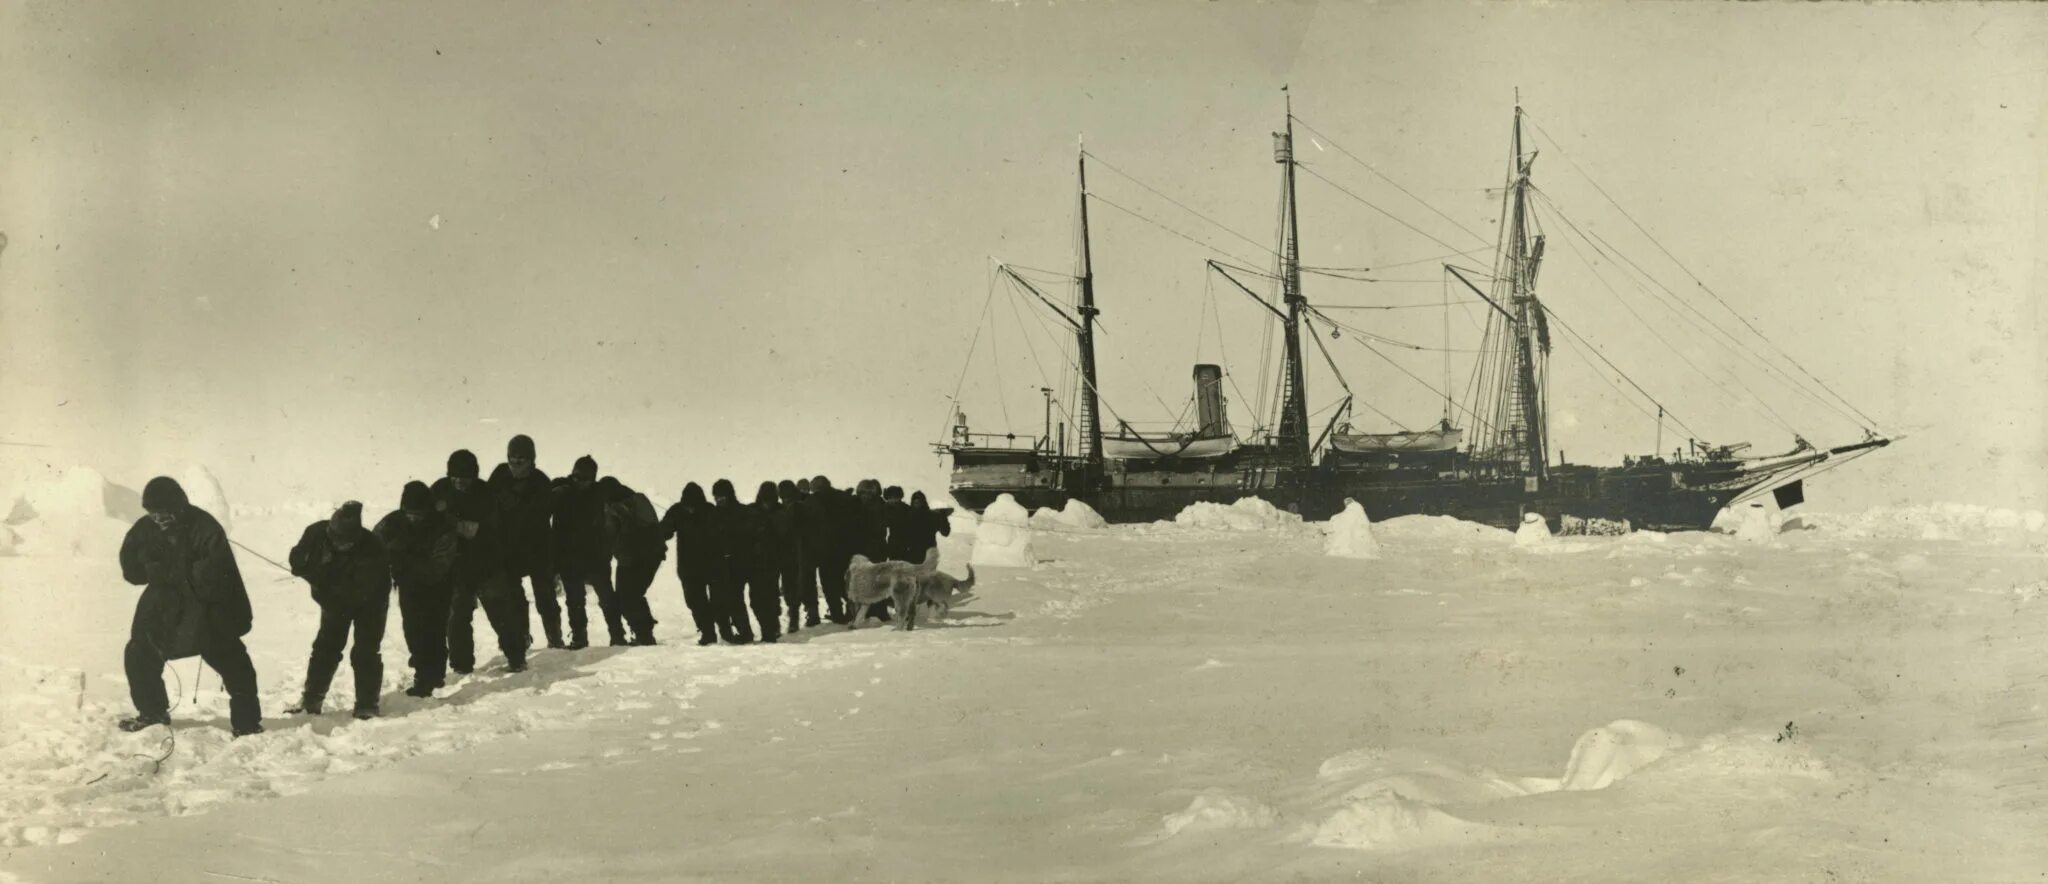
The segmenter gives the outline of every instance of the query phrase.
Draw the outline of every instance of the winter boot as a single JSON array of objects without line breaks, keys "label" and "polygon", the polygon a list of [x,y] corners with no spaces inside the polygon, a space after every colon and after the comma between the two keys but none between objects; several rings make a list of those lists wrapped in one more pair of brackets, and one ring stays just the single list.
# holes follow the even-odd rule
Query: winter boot
[{"label": "winter boot", "polygon": [[122,719],[117,722],[117,727],[124,732],[137,732],[155,725],[170,725],[170,720],[166,713],[145,713]]},{"label": "winter boot", "polygon": [[589,642],[587,636],[583,630],[579,629],[573,632],[570,640],[566,646],[567,650],[581,650],[589,647]]},{"label": "winter boot", "polygon": [[432,697],[434,692],[439,686],[424,683],[416,681],[405,693],[409,696],[420,698],[427,698]]},{"label": "winter boot", "polygon": [[234,738],[239,738],[264,733],[264,729],[260,723],[242,727],[236,727],[232,729],[232,734]]},{"label": "winter boot", "polygon": [[324,698],[316,697],[305,697],[300,703],[285,710],[286,714],[297,715],[318,715],[323,713],[322,707]]},{"label": "winter boot", "polygon": [[507,668],[508,672],[515,673],[519,673],[527,671],[528,666],[525,660],[518,660],[508,661]]},{"label": "winter boot", "polygon": [[800,616],[798,612],[792,610],[789,615],[787,624],[786,633],[796,633],[799,629]]},{"label": "winter boot", "polygon": [[700,646],[708,646],[716,644],[719,638],[714,634],[710,633],[702,633],[697,644]]},{"label": "winter boot", "polygon": [[804,626],[815,627],[821,624],[819,613],[815,607],[806,608]]},{"label": "winter boot", "polygon": [[376,706],[357,706],[353,712],[353,717],[358,720],[368,720],[378,717],[380,709]]},{"label": "winter boot", "polygon": [[542,625],[546,640],[546,647],[553,649],[563,649],[567,647],[562,640],[562,631],[559,619],[542,615]]}]

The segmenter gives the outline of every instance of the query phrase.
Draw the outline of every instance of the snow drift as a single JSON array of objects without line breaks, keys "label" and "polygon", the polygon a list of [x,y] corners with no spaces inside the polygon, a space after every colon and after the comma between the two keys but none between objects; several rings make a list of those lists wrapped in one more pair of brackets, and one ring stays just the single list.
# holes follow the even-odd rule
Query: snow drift
[{"label": "snow drift", "polygon": [[1281,511],[1270,502],[1257,497],[1245,497],[1227,505],[1199,501],[1186,507],[1174,518],[1174,524],[1184,528],[1230,531],[1257,531],[1280,530],[1301,526],[1302,520],[1298,514]]}]

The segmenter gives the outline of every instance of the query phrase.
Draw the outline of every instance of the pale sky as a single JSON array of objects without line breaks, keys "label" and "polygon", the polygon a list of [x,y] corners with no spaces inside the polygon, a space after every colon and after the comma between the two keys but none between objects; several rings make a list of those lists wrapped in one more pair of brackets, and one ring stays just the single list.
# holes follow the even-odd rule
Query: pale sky
[{"label": "pale sky", "polygon": [[[1470,229],[1490,233],[1515,93],[1546,132],[1535,179],[1567,214],[1637,261],[1664,261],[1574,168],[1582,168],[1697,276],[1821,379],[1906,442],[1811,485],[1817,505],[1958,501],[2048,507],[2048,349],[2043,346],[2048,10],[2030,5],[982,3],[478,3],[302,5],[171,2],[121,6],[6,1],[0,21],[0,441],[20,465],[89,463],[128,483],[206,463],[238,501],[360,498],[385,508],[406,478],[439,476],[449,450],[471,447],[489,468],[515,431],[536,437],[543,468],[561,473],[579,453],[665,498],[684,482],[827,474],[942,489],[936,441],[988,296],[990,256],[1050,269],[1072,262],[1075,145],[1259,243],[1271,244],[1279,184],[1269,142],[1289,83],[1298,117]],[[1131,420],[1170,419],[1187,393],[1189,363],[1228,354],[1246,394],[1257,384],[1258,307],[1219,288],[1220,351],[1199,247],[1098,204],[1093,210],[1105,395]],[[1790,435],[1701,376],[1741,378],[1814,442],[1853,441],[1859,428],[1789,396],[1640,294],[1622,293],[1670,342],[1648,334],[1553,233],[1544,300],[1705,437],[1782,451]],[[1308,176],[1301,185],[1305,263],[1329,266],[1406,264],[1450,251]],[[1653,423],[1561,349],[1551,390],[1554,442],[1577,462],[1610,462],[1652,446]],[[1463,250],[1479,243],[1305,132],[1298,152],[1310,168]],[[976,424],[1038,427],[1037,371],[1014,340],[1000,386],[977,368],[962,397]],[[1360,396],[1413,426],[1435,419],[1433,397],[1348,340],[1328,341]],[[1307,295],[1320,304],[1408,304],[1442,297],[1441,276],[1426,262],[1386,271],[1374,287],[1311,278]],[[1094,192],[1249,259],[1271,257],[1098,165]],[[1443,345],[1438,310],[1346,313],[1397,340]],[[1727,316],[1666,261],[1656,275],[1732,329]],[[1410,371],[1440,381],[1441,353],[1404,353]],[[1337,395],[1317,364],[1312,408]],[[1452,348],[1471,346],[1465,318],[1452,317]],[[1234,422],[1256,422],[1233,394]],[[1361,407],[1362,430],[1387,426]]]}]

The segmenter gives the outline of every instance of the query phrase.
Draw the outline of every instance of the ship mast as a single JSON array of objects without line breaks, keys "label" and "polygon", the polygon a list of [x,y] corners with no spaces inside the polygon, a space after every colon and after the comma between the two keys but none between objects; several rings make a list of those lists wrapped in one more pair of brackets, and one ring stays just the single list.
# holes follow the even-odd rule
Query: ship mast
[{"label": "ship mast", "polygon": [[1091,489],[1102,474],[1103,459],[1098,404],[1097,370],[1093,332],[1094,318],[1099,312],[1095,306],[1091,255],[1088,226],[1088,194],[1086,180],[1086,147],[1079,151],[1078,176],[1080,197],[1079,222],[1080,303],[1077,311],[1080,319],[1077,334],[1077,343],[1082,379],[1077,429],[1081,436],[1084,462],[1084,488]]},{"label": "ship mast", "polygon": [[1284,132],[1275,133],[1275,162],[1283,165],[1285,185],[1284,199],[1285,217],[1282,245],[1281,272],[1284,300],[1288,308],[1284,324],[1285,360],[1281,381],[1283,393],[1277,440],[1286,452],[1304,466],[1309,464],[1311,454],[1305,398],[1302,353],[1299,331],[1306,305],[1301,286],[1291,96],[1286,97],[1287,118]]},{"label": "ship mast", "polygon": [[1514,316],[1514,389],[1512,430],[1520,435],[1524,475],[1540,482],[1547,474],[1547,430],[1537,366],[1538,352],[1548,350],[1546,322],[1534,290],[1543,250],[1543,238],[1539,233],[1532,240],[1527,222],[1527,193],[1534,154],[1523,157],[1522,108],[1516,103],[1513,140],[1514,172],[1508,246],[1510,303]]}]

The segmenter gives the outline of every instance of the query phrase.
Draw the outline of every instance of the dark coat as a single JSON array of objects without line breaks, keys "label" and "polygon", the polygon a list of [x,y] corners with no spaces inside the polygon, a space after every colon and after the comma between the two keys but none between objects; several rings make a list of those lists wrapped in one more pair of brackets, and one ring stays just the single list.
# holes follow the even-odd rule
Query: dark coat
[{"label": "dark coat", "polygon": [[340,549],[331,538],[327,521],[323,520],[309,525],[289,554],[288,560],[293,574],[308,581],[314,601],[324,607],[355,609],[387,601],[392,588],[392,567],[383,544],[373,532],[357,529],[357,538],[349,550]]},{"label": "dark coat", "polygon": [[737,565],[748,565],[754,562],[761,543],[763,516],[753,507],[731,499],[714,505],[710,519],[717,549],[723,558]]},{"label": "dark coat", "polygon": [[891,504],[890,538],[891,556],[900,561],[921,562],[927,551],[936,547],[938,536],[951,534],[950,509],[934,510],[927,507],[921,508],[906,504]]},{"label": "dark coat", "polygon": [[884,501],[879,497],[863,498],[850,494],[847,521],[851,553],[865,556],[872,561],[881,561],[889,558],[887,518]]},{"label": "dark coat", "polygon": [[551,523],[557,502],[549,477],[536,466],[523,480],[514,478],[508,465],[501,463],[493,470],[488,483],[503,522],[501,552],[503,566],[514,575],[551,574],[555,568],[552,556],[554,541]]},{"label": "dark coat", "polygon": [[785,563],[793,561],[798,557],[802,540],[800,526],[801,513],[798,506],[777,503],[765,509],[765,524],[763,529],[761,555],[764,562]]},{"label": "dark coat", "polygon": [[148,631],[177,617],[188,603],[203,606],[205,626],[221,636],[240,637],[250,632],[253,616],[247,591],[223,529],[213,517],[200,508],[186,504],[178,508],[175,523],[167,530],[158,528],[148,517],[137,521],[125,537],[119,555],[124,577],[132,585],[145,586],[131,633]]},{"label": "dark coat", "polygon": [[449,519],[458,536],[458,554],[451,575],[454,580],[467,583],[484,580],[504,571],[504,554],[500,548],[504,539],[500,513],[490,489],[481,481],[472,482],[467,491],[458,491],[451,480],[443,478],[434,483],[431,490],[435,497],[438,510]]},{"label": "dark coat", "polygon": [[814,492],[803,497],[795,503],[797,529],[806,555],[816,562],[826,561],[836,555],[844,555],[845,540],[842,535],[839,492],[835,490],[830,492]]},{"label": "dark coat", "polygon": [[432,511],[416,521],[401,510],[389,513],[372,529],[384,546],[390,561],[394,580],[402,593],[415,589],[438,587],[448,582],[460,552],[459,538],[446,514]]},{"label": "dark coat", "polygon": [[554,481],[551,491],[554,497],[553,526],[556,566],[565,569],[572,567],[594,569],[608,566],[612,553],[604,488],[594,483],[587,487],[577,488],[573,479],[565,477]]},{"label": "dark coat", "polygon": [[622,567],[658,564],[667,558],[667,547],[661,519],[645,494],[620,485],[619,494],[606,505],[607,524],[613,555]]},{"label": "dark coat", "polygon": [[723,557],[718,545],[711,504],[707,502],[696,504],[678,503],[670,507],[663,517],[659,526],[664,540],[669,537],[675,538],[677,567],[679,574],[689,577],[710,578],[712,568],[722,565]]}]

